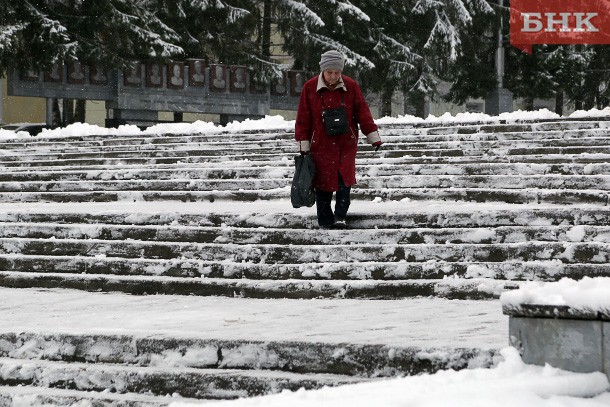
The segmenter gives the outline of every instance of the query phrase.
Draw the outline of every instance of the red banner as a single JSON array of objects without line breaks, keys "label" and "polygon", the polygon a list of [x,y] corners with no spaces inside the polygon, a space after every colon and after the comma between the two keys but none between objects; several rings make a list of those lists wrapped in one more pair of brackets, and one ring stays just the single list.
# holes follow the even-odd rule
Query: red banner
[{"label": "red banner", "polygon": [[531,47],[536,44],[610,44],[610,0],[510,0],[510,44],[529,53],[533,52]]}]

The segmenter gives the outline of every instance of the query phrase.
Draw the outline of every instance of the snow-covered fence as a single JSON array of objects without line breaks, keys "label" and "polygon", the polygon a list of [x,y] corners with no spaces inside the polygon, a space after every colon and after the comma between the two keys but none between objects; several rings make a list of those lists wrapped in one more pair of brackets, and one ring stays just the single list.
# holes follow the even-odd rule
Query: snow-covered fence
[{"label": "snow-covered fence", "polygon": [[603,372],[610,376],[610,293],[610,278],[585,278],[578,281],[566,278],[554,283],[533,282],[522,285],[520,289],[502,294],[501,299],[504,313],[510,316],[509,323],[510,344],[520,350],[525,363],[541,365],[548,364],[561,369],[585,373],[598,371]]}]

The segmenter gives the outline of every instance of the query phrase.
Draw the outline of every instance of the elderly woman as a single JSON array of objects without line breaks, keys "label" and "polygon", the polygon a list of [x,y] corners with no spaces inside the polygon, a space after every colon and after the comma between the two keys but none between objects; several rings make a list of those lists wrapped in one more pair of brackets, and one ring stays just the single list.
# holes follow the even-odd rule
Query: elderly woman
[{"label": "elderly woman", "polygon": [[[321,228],[346,228],[346,217],[350,204],[350,187],[356,183],[355,168],[359,126],[370,144],[378,149],[382,143],[376,125],[360,88],[356,81],[342,74],[344,63],[343,54],[334,50],[323,53],[319,64],[321,71],[320,75],[309,80],[305,83],[301,92],[295,127],[295,137],[301,154],[312,154],[316,167],[314,182],[318,222]],[[334,214],[331,207],[333,192],[337,192]]]}]

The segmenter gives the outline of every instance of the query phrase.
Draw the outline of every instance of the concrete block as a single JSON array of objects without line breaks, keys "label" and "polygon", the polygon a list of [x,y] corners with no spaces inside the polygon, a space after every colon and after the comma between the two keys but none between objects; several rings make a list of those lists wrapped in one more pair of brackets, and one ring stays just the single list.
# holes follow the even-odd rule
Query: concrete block
[{"label": "concrete block", "polygon": [[519,349],[525,363],[540,365],[549,364],[555,367],[575,372],[587,372],[603,371],[602,320],[581,320],[538,318],[528,318],[510,317],[509,322],[509,331],[510,345]]}]

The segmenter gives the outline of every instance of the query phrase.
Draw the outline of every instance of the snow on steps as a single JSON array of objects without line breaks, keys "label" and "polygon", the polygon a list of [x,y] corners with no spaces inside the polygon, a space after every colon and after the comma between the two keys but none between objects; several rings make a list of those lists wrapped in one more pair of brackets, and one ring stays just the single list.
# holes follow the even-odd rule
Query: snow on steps
[{"label": "snow on steps", "polygon": [[151,293],[236,296],[259,298],[269,297],[308,298],[322,297],[353,298],[402,298],[416,296],[437,296],[447,298],[497,298],[501,291],[517,286],[519,281],[535,279],[553,281],[566,276],[573,277],[609,275],[610,210],[604,207],[542,207],[530,206],[472,212],[471,208],[446,212],[408,212],[373,214],[353,214],[350,218],[352,230],[316,230],[312,216],[292,213],[219,213],[199,214],[177,213],[56,213],[8,212],[0,215],[0,258],[0,284],[10,287],[57,287],[126,292],[137,294]]},{"label": "snow on steps", "polygon": [[432,347],[405,347],[386,345],[284,341],[230,340],[187,338],[171,338],[144,336],[91,334],[85,335],[63,333],[41,334],[23,332],[0,334],[0,357],[34,361],[41,360],[69,363],[74,362],[85,364],[106,364],[137,367],[164,367],[170,369],[186,368],[193,369],[266,369],[278,372],[333,375],[356,378],[373,378],[434,372],[441,369],[461,369],[471,365],[482,367],[493,365],[499,356],[497,350],[462,347],[458,348]]},{"label": "snow on steps", "polygon": [[382,345],[331,344],[295,342],[271,342],[232,340],[206,340],[182,338],[157,338],[132,336],[8,333],[0,335],[0,405],[10,405],[11,401],[32,402],[47,400],[52,404],[65,401],[88,400],[98,405],[163,405],[182,397],[201,399],[245,397],[279,392],[285,389],[316,388],[364,381],[375,378],[409,374],[430,373],[443,369],[462,369],[468,366],[485,367],[495,364],[499,356],[497,351],[465,348],[405,348]]},{"label": "snow on steps", "polygon": [[[0,181],[0,200],[4,202],[79,202],[146,201],[175,200],[183,202],[225,200],[246,201],[284,199],[288,198],[294,146],[289,133],[260,132],[251,134],[239,134],[108,137],[87,136],[53,140],[38,137],[30,141],[0,143],[0,165],[7,168]],[[469,125],[439,128],[421,127],[413,129],[387,128],[382,153],[373,153],[368,146],[362,146],[359,161],[360,181],[353,191],[355,199],[428,200],[527,203],[579,203],[608,204],[610,183],[606,170],[610,152],[607,122],[593,121]]]},{"label": "snow on steps", "polygon": [[[91,213],[75,211],[60,213],[17,211],[0,213],[0,285],[8,287],[62,287],[82,290],[272,298],[404,298],[418,296],[464,299],[492,299],[526,279],[554,280],[562,276],[608,275],[609,222],[607,173],[610,151],[607,122],[589,121],[555,123],[480,124],[448,127],[418,126],[387,126],[381,131],[387,144],[380,155],[363,146],[358,160],[360,185],[354,191],[354,199],[497,201],[534,204],[499,210],[425,212],[372,214],[351,212],[351,231],[317,231],[314,216],[288,213],[191,214]],[[302,343],[147,338],[14,333],[0,336],[0,379],[9,387],[0,387],[0,405],[26,400],[55,404],[88,399],[93,405],[165,405],[174,392],[186,397],[237,397],[308,386],[334,385],[378,377],[493,364],[496,350],[471,349],[461,343],[449,349],[390,348],[379,345],[338,345]],[[1,185],[0,202],[44,202],[145,200],[214,201],[222,198],[246,201],[288,199],[294,147],[291,133],[255,132],[240,134],[114,137],[75,137],[58,140],[37,139],[0,143]],[[378,251],[366,244],[371,241],[383,243]],[[591,203],[584,207],[565,204]]]},{"label": "snow on steps", "polygon": [[160,396],[177,393],[183,397],[201,399],[229,399],[275,393],[285,389],[295,391],[301,388],[310,389],[358,382],[363,380],[339,376],[296,374],[268,370],[208,369],[153,367],[144,368],[128,366],[88,364],[75,362],[68,363],[36,360],[23,360],[11,358],[0,358],[0,384],[12,386],[33,386],[56,387],[99,392],[106,391],[122,393],[142,393]]},{"label": "snow on steps", "polygon": [[181,398],[173,397],[170,395],[163,397],[141,394],[124,394],[112,393],[107,391],[97,392],[66,389],[47,388],[32,386],[0,386],[0,407],[52,406],[95,407],[163,407],[175,401],[187,402],[197,402],[196,399]]}]

